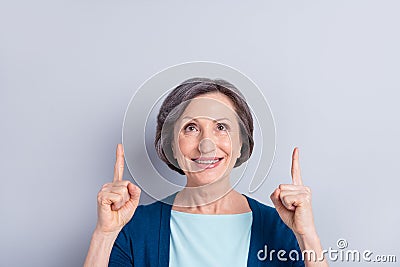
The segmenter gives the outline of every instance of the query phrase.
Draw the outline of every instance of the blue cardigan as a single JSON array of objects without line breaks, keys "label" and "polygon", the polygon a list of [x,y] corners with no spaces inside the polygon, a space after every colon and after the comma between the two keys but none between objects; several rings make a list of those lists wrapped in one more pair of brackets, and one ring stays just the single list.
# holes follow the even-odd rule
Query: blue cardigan
[{"label": "blue cardigan", "polygon": [[[149,205],[142,205],[138,206],[133,217],[124,227],[119,234],[113,246],[109,261],[109,266],[159,267],[169,267],[170,227],[170,219],[172,206],[163,202],[158,201]],[[301,252],[296,239],[292,231],[283,223],[275,209],[265,205],[247,196],[246,197],[252,211],[253,219],[251,231],[250,243],[247,266],[249,267],[274,266],[304,266],[304,262],[301,259]],[[277,254],[280,249],[286,252],[278,257]],[[298,255],[301,260],[293,260]],[[173,199],[175,195],[169,196]]]}]

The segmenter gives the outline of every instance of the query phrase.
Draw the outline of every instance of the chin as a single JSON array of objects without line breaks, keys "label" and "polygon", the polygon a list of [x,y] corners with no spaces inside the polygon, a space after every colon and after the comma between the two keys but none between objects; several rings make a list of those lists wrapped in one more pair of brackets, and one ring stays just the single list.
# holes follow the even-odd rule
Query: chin
[{"label": "chin", "polygon": [[193,173],[189,172],[186,174],[188,181],[188,185],[193,186],[201,186],[213,183],[214,182],[227,176],[227,173],[220,170],[208,169],[205,170],[197,172],[193,172]]}]

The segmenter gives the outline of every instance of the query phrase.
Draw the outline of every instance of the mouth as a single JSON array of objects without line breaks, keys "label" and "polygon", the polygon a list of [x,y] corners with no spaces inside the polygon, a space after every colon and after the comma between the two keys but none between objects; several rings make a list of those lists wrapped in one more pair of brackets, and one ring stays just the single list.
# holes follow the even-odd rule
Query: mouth
[{"label": "mouth", "polygon": [[224,158],[222,157],[202,157],[200,158],[196,158],[191,160],[194,161],[199,168],[204,169],[209,169],[217,167],[219,164]]}]

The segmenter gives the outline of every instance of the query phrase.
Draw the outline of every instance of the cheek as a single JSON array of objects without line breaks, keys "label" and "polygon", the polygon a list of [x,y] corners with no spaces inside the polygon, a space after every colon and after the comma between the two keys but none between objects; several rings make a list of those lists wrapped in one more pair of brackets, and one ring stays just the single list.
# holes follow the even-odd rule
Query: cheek
[{"label": "cheek", "polygon": [[236,136],[232,136],[232,139],[230,141],[230,145],[229,143],[231,154],[235,157],[240,153],[241,147],[241,140],[240,138]]},{"label": "cheek", "polygon": [[182,156],[189,155],[194,152],[197,148],[197,142],[194,138],[186,137],[182,137],[184,136],[178,138],[180,139],[178,140],[175,153]]},{"label": "cheek", "polygon": [[232,140],[229,138],[225,138],[221,140],[220,139],[218,143],[219,147],[225,151],[230,154],[232,150],[233,146]]}]

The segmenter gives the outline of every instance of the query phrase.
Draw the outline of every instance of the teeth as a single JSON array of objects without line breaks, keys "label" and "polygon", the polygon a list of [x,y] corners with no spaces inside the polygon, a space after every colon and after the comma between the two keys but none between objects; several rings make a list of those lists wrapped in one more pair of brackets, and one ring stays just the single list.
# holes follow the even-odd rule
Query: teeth
[{"label": "teeth", "polygon": [[213,164],[219,161],[219,159],[215,160],[195,160],[195,162],[202,164]]}]

